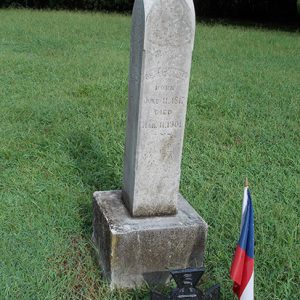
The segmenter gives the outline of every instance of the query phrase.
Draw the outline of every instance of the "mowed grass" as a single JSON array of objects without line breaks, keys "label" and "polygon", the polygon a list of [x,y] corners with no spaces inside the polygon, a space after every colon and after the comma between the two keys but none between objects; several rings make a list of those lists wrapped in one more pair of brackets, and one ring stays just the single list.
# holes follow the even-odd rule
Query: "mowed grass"
[{"label": "mowed grass", "polygon": [[[0,9],[0,299],[147,299],[148,288],[131,291],[110,291],[106,282],[102,280],[91,243],[92,225],[91,195],[95,191],[121,188],[125,134],[130,33],[130,16],[96,13],[50,12]],[[222,299],[234,299],[228,272],[238,237],[244,178],[249,177],[255,212],[255,299],[283,300],[300,299],[299,285],[300,281],[300,199],[299,121],[300,93],[300,34],[251,28],[201,24],[197,25],[191,77],[181,179],[181,192],[209,224],[209,231],[205,258],[207,271],[203,281],[205,287],[217,282],[222,285]]]}]

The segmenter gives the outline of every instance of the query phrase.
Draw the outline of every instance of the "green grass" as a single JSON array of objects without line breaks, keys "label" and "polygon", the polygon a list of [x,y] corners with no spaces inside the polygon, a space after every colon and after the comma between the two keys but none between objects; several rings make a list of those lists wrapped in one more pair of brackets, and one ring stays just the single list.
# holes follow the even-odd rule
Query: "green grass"
[{"label": "green grass", "polygon": [[[148,293],[147,289],[125,292],[120,291],[110,292],[106,283],[102,281],[90,241],[92,216],[91,197],[93,191],[120,188],[122,183],[122,172],[126,115],[130,25],[130,17],[113,14],[29,11],[23,10],[0,10],[0,299],[143,299]],[[218,281],[222,286],[223,299],[233,299],[228,271],[238,236],[244,177],[248,176],[251,186],[255,212],[256,243],[255,248],[255,287],[256,299],[284,300],[299,299],[300,265],[300,212],[299,107],[300,83],[300,34],[254,28],[198,24],[193,57],[181,179],[181,192],[210,225],[206,253],[205,287]]]}]

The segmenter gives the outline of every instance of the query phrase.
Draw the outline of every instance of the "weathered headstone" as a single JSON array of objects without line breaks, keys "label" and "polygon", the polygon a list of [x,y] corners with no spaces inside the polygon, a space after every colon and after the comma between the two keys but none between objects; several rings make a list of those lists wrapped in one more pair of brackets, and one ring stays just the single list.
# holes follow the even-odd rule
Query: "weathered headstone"
[{"label": "weathered headstone", "polygon": [[195,20],[192,1],[177,0],[149,1],[136,1],[133,13],[133,23],[131,39],[131,54],[127,135],[125,154],[124,177],[123,197],[128,208],[133,216],[143,216],[175,214],[179,188],[181,156],[188,94],[189,78],[194,38]]},{"label": "weathered headstone", "polygon": [[129,81],[129,100],[124,169],[124,185],[122,191],[106,191],[94,193],[94,203],[93,238],[105,276],[111,281],[111,287],[132,287],[147,283],[163,283],[169,278],[168,270],[202,266],[207,227],[206,223],[202,219],[179,193],[180,168],[192,51],[194,38],[195,18],[192,0],[135,0],[132,21],[130,76]]}]

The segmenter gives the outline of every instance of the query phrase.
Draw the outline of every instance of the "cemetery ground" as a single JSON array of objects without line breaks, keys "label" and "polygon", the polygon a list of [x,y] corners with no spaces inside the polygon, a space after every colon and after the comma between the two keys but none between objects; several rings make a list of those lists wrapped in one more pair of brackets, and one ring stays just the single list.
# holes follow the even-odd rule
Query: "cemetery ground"
[{"label": "cemetery ground", "polygon": [[[0,249],[0,299],[147,299],[147,288],[130,291],[110,291],[107,284],[101,280],[91,241],[92,207],[92,192],[99,190],[120,189],[122,177],[127,101],[130,31],[130,16],[114,14],[15,10],[0,10]],[[223,299],[234,299],[231,291],[232,283],[228,274],[234,249],[238,238],[244,179],[248,175],[255,211],[255,287],[256,299],[299,299],[300,266],[299,223],[300,168],[299,151],[300,40],[299,33],[262,29],[197,23],[193,57],[181,177],[181,192],[209,225],[208,239],[205,258],[207,271],[202,284],[206,287],[217,282],[221,283]]]}]

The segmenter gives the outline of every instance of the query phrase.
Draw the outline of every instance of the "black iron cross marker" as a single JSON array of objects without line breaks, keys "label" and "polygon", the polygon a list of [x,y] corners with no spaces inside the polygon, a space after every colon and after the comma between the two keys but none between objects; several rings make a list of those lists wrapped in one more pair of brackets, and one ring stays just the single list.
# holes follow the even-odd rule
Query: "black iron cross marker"
[{"label": "black iron cross marker", "polygon": [[177,285],[177,288],[173,289],[170,296],[167,296],[154,291],[152,293],[151,300],[220,300],[220,285],[215,285],[209,289],[204,293],[196,288],[197,284],[204,273],[205,269],[203,268],[191,268],[185,269],[171,271],[171,274]]}]

